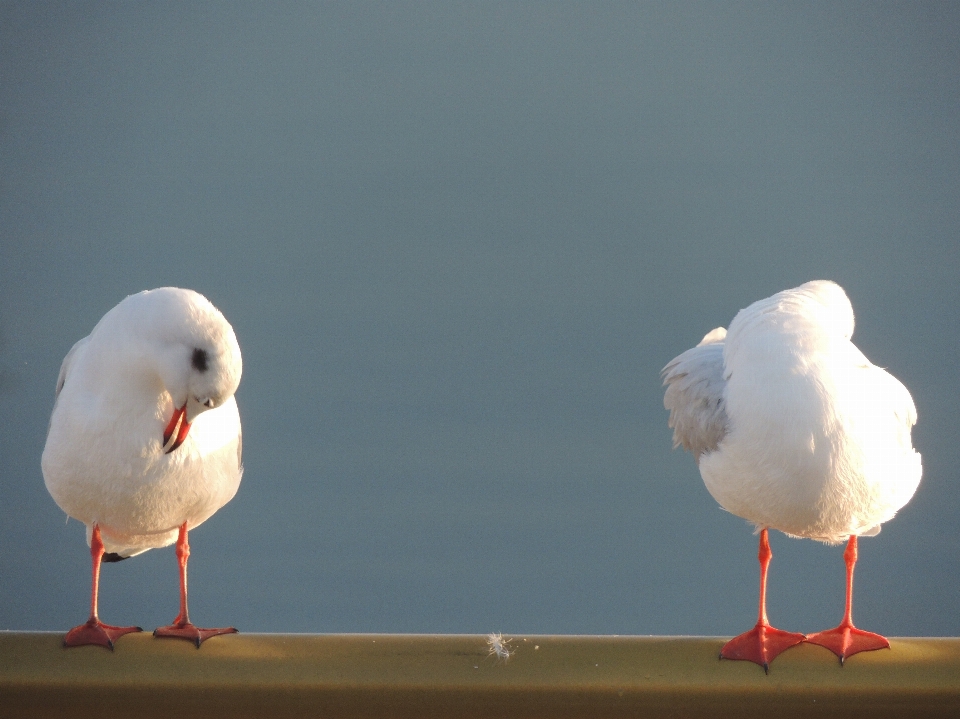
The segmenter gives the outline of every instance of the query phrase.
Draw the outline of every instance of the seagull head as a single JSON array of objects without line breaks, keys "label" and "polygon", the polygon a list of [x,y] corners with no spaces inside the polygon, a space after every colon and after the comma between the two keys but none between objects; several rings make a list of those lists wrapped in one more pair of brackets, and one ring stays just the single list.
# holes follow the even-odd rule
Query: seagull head
[{"label": "seagull head", "polygon": [[176,288],[160,288],[129,297],[136,310],[139,334],[146,342],[147,356],[151,359],[163,388],[172,401],[172,415],[164,418],[162,443],[165,453],[174,452],[186,440],[192,423],[201,413],[219,407],[233,396],[239,384],[242,371],[241,353],[233,328],[216,307],[197,292]]}]

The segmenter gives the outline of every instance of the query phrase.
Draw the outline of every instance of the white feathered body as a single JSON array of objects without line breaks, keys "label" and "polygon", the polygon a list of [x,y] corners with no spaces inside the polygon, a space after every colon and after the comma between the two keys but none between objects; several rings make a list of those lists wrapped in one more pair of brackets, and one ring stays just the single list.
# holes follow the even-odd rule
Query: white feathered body
[{"label": "white feathered body", "polygon": [[220,405],[196,416],[186,439],[176,451],[165,455],[162,445],[164,428],[175,410],[173,399],[155,370],[156,326],[143,312],[140,293],[126,300],[105,316],[89,336],[79,341],[65,358],[60,378],[60,389],[52,416],[42,464],[46,487],[58,505],[70,516],[87,525],[88,543],[93,523],[99,524],[106,551],[128,556],[176,542],[179,526],[186,522],[191,529],[207,519],[235,495],[242,475],[240,418],[233,394]]},{"label": "white feathered body", "polygon": [[704,342],[675,359],[663,370],[667,391],[665,399],[677,443],[694,452],[706,487],[723,508],[764,528],[771,527],[792,535],[838,544],[851,535],[874,535],[915,493],[922,471],[920,455],[912,449],[911,430],[917,415],[910,394],[898,380],[873,364],[852,344],[853,312],[844,291],[833,283],[818,280],[755,303],[738,313],[726,334],[715,330]]}]

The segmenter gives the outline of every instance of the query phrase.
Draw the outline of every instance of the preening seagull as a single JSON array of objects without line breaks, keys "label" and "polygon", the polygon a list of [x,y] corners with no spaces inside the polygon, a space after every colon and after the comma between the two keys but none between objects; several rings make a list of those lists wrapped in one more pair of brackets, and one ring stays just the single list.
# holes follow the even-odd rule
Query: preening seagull
[{"label": "preening seagull", "polygon": [[[842,661],[856,653],[890,646],[885,637],[858,629],[852,623],[852,595],[858,536],[872,536],[912,498],[922,476],[921,457],[912,447],[911,432],[917,414],[910,393],[896,378],[870,362],[850,341],[855,324],[851,303],[842,288],[830,281],[813,281],[756,302],[737,313],[728,330],[716,328],[697,345],[670,361],[662,371],[674,443],[693,453],[707,489],[724,509],[755,524],[760,534],[760,605],[757,626],[724,645],[720,657],[753,661],[766,668],[780,652],[805,640],[832,650]],[[808,636],[775,629],[767,620],[765,601],[767,568],[771,557],[768,538],[769,528],[831,544],[846,542],[847,589],[844,617],[839,627]]]},{"label": "preening seagull", "polygon": [[231,325],[205,297],[189,289],[161,288],[129,296],[108,312],[88,336],[77,342],[64,358],[57,383],[57,394],[41,464],[48,492],[68,515],[84,523],[92,558],[91,616],[88,621],[68,632],[65,646],[95,644],[110,647],[121,636],[141,628],[110,626],[99,621],[97,605],[101,561],[117,561],[175,542],[180,571],[180,612],[172,625],[155,630],[155,636],[184,638],[199,644],[211,636],[236,632],[234,628],[200,629],[189,621],[187,603],[188,532],[210,517],[236,494],[242,475],[240,418],[234,395],[240,380],[242,365],[240,349]]}]

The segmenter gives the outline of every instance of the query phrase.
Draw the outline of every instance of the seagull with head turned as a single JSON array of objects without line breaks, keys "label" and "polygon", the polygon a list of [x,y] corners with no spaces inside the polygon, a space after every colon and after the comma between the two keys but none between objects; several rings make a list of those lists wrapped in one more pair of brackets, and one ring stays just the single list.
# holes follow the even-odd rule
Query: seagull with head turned
[{"label": "seagull with head turned", "polygon": [[155,636],[185,638],[199,646],[208,637],[237,632],[234,628],[199,629],[189,621],[187,602],[188,531],[205,521],[236,494],[242,475],[240,418],[234,396],[242,371],[241,353],[232,326],[206,298],[191,290],[166,287],[129,296],[108,312],[88,336],[78,341],[63,359],[42,464],[46,487],[63,512],[85,524],[92,560],[91,616],[87,622],[72,629],[65,638],[66,647],[94,644],[111,648],[122,635],[142,630],[138,627],[120,627],[101,623],[97,608],[101,562],[114,562],[175,543],[180,573],[180,613],[171,625],[156,629]]},{"label": "seagull with head turned", "polygon": [[[921,457],[912,447],[911,430],[916,421],[915,405],[905,386],[882,368],[874,366],[852,342],[854,311],[843,289],[830,281],[812,281],[751,304],[736,315],[728,330],[718,328],[666,365],[662,372],[674,443],[693,453],[706,488],[724,509],[753,523],[759,533],[760,589],[759,616],[754,628],[729,641],[721,650],[721,658],[753,661],[766,669],[779,653],[803,641],[827,647],[843,662],[855,653],[890,647],[886,637],[856,628],[852,620],[853,578],[860,536],[872,536],[912,498],[922,476]],[[808,636],[771,627],[766,614],[766,580],[771,554],[767,531],[772,528],[791,536],[833,544],[846,543],[846,600],[840,626]]]}]

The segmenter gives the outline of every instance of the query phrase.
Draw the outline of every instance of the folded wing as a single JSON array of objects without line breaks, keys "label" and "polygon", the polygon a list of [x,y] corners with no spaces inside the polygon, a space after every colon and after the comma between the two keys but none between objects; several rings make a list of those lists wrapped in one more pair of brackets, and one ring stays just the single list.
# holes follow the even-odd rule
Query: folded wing
[{"label": "folded wing", "polygon": [[728,422],[724,404],[724,390],[725,386],[723,356],[725,328],[717,328],[705,336],[701,343],[673,359],[660,373],[666,388],[663,405],[670,411],[669,425],[674,431],[674,447],[681,446],[693,454],[698,463],[701,456],[715,450],[727,432]]}]

